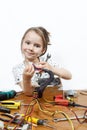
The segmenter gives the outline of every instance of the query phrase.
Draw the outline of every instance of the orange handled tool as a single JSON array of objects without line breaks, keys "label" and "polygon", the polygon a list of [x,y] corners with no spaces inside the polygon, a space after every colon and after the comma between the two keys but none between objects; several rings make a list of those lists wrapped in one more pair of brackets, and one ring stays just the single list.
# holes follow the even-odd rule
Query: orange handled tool
[{"label": "orange handled tool", "polygon": [[59,105],[68,106],[69,105],[69,101],[65,99],[61,99],[55,98],[55,104]]},{"label": "orange handled tool", "polygon": [[56,97],[54,98],[55,102],[56,105],[69,106],[78,107],[82,107],[87,108],[87,106],[82,105],[78,104],[73,101],[70,101],[66,99],[61,99]]}]

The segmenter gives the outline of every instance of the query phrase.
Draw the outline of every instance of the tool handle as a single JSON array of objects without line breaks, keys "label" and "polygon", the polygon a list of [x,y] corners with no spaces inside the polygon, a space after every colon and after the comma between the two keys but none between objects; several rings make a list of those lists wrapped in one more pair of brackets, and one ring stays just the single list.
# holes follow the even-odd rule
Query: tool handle
[{"label": "tool handle", "polygon": [[0,106],[0,112],[10,113],[10,109],[5,107]]},{"label": "tool handle", "polygon": [[38,125],[44,125],[44,120],[32,117],[28,119],[28,121]]},{"label": "tool handle", "polygon": [[[31,122],[35,124],[39,125],[39,119],[37,118],[32,117],[28,117],[28,122]],[[27,118],[26,116],[25,121]]]},{"label": "tool handle", "polygon": [[55,104],[59,105],[68,106],[69,105],[69,101],[65,99],[61,99],[55,98]]},{"label": "tool handle", "polygon": [[[38,125],[44,125],[44,122],[46,122],[42,119],[37,119],[39,118],[25,116],[25,120],[29,122],[31,122]],[[21,116],[24,116],[24,114],[21,114]]]},{"label": "tool handle", "polygon": [[0,102],[1,106],[12,109],[19,109],[19,108],[21,104],[19,100],[19,102],[9,100],[5,100]]},{"label": "tool handle", "polygon": [[0,91],[0,101],[10,99],[15,97],[16,95],[16,91],[14,90],[10,90],[12,91],[8,91],[6,92]]}]

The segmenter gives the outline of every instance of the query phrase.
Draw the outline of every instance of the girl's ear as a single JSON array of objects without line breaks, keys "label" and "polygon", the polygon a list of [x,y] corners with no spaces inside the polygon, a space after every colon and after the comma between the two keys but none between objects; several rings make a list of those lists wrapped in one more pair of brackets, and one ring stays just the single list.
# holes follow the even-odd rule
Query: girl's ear
[{"label": "girl's ear", "polygon": [[43,55],[46,51],[46,49],[43,49],[42,53]]},{"label": "girl's ear", "polygon": [[44,49],[41,51],[41,55],[40,56],[44,55],[46,51],[46,49]]}]

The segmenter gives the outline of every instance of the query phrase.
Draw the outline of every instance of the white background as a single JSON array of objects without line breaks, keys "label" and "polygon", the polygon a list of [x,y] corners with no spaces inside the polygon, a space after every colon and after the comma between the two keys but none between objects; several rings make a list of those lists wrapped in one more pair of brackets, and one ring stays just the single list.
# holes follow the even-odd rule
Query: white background
[{"label": "white background", "polygon": [[20,46],[21,38],[27,28],[34,26],[42,26],[46,28],[51,34],[51,41],[52,45],[48,48],[51,53],[54,60],[55,59],[57,63],[63,64],[67,69],[71,71],[72,75],[72,80],[62,80],[64,87],[64,89],[86,89],[87,87],[87,45],[86,47],[87,41],[87,4],[86,0],[0,0],[0,90],[4,90],[13,89],[19,89],[14,84],[14,78],[13,80],[12,70],[13,66],[14,66],[22,61],[22,57],[20,49]]}]

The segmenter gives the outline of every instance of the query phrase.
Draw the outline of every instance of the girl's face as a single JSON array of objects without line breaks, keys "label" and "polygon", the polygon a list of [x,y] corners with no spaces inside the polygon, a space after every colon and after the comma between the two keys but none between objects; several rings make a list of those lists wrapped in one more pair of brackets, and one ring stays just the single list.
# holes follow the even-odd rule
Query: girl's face
[{"label": "girl's face", "polygon": [[33,61],[37,60],[38,57],[43,53],[44,53],[45,50],[43,48],[43,43],[42,39],[37,33],[33,31],[29,31],[26,35],[23,41],[21,49],[22,49],[22,53],[24,54],[26,60],[33,62]]}]

